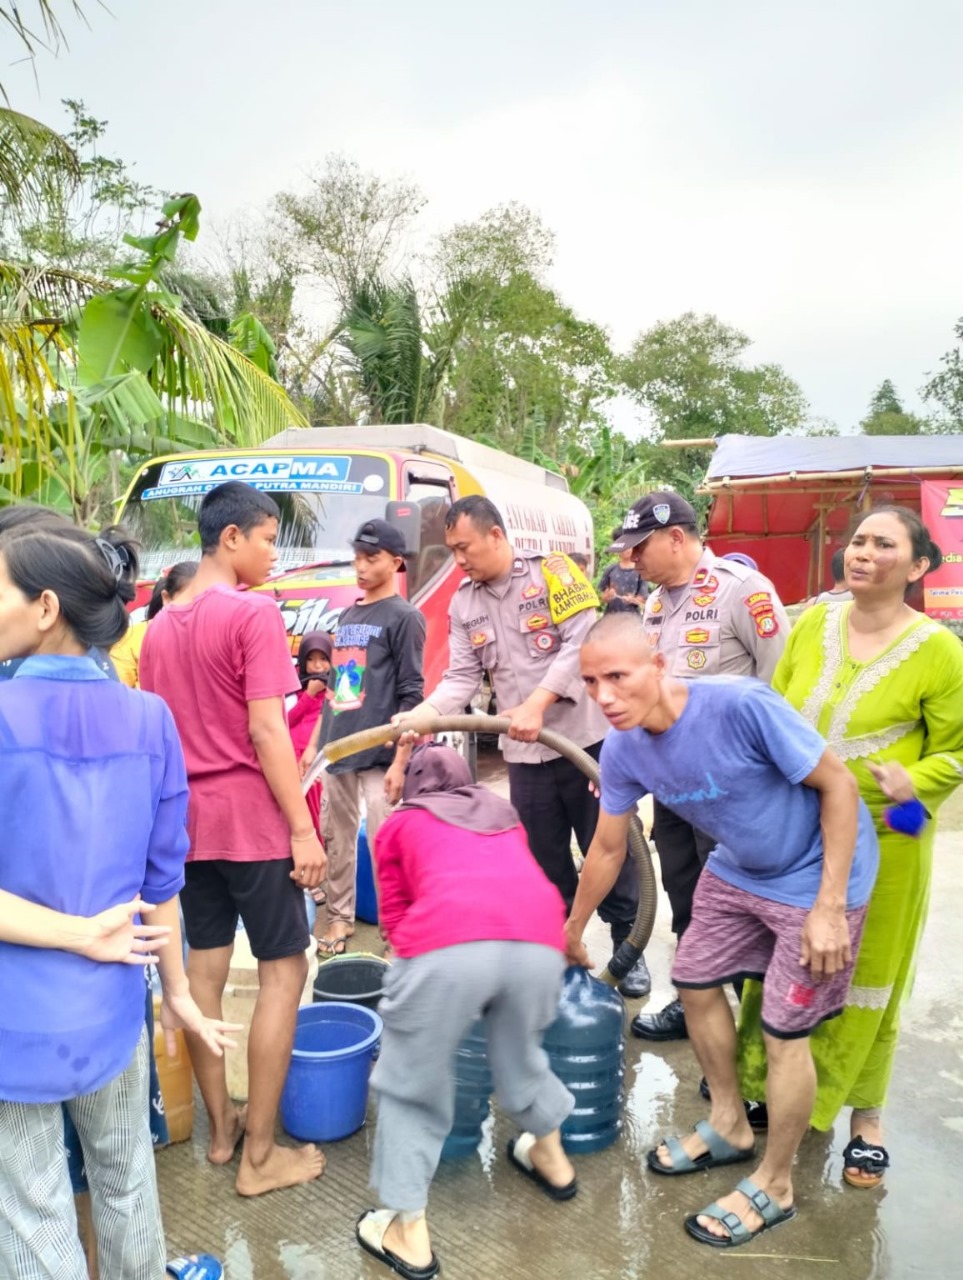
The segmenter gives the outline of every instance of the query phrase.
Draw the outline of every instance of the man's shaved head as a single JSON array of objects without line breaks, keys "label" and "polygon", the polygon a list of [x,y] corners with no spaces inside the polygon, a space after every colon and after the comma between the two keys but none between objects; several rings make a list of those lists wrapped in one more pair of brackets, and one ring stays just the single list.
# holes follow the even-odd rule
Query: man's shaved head
[{"label": "man's shaved head", "polygon": [[583,645],[598,643],[614,643],[624,647],[626,652],[630,652],[646,661],[651,659],[654,652],[647,640],[641,617],[637,612],[620,611],[603,615],[593,626],[586,635]]},{"label": "man's shaved head", "polygon": [[[618,612],[604,615],[589,631],[580,649],[581,674],[588,695],[598,706],[614,729],[623,730],[641,727],[654,732],[662,732],[674,718],[665,697],[666,683],[666,666],[664,657],[651,646],[641,618],[634,613]],[[671,682],[684,689],[679,682]]]}]

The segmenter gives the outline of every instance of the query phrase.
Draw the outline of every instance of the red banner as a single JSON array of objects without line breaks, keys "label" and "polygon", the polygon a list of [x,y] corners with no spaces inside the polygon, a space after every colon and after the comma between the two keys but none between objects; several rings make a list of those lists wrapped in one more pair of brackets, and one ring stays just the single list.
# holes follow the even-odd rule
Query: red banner
[{"label": "red banner", "polygon": [[941,568],[927,574],[924,580],[925,612],[931,617],[945,619],[963,619],[963,485],[940,481],[923,481],[921,485],[921,514],[932,538],[943,554],[943,562]]}]

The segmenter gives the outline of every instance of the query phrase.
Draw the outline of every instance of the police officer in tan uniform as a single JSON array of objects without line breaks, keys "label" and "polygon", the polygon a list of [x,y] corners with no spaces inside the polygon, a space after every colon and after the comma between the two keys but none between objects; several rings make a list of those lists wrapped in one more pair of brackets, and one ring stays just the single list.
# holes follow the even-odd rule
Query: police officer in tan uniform
[{"label": "police officer in tan uniform", "polygon": [[[657,585],[647,599],[642,622],[649,643],[665,655],[669,675],[686,678],[714,675],[755,675],[770,683],[789,631],[787,615],[769,580],[741,562],[718,557],[699,539],[697,514],[690,504],[673,491],[660,491],[643,496],[627,513],[620,535],[608,551],[622,553],[630,548],[641,576]],[[672,908],[672,929],[679,938],[689,924],[696,882],[715,841],[656,802],[653,835],[659,854],[663,884]],[[648,1040],[667,1040],[687,1037],[682,1003],[676,998],[661,1012],[638,1015],[631,1024],[633,1033]]]},{"label": "police officer in tan uniform", "polygon": [[[597,758],[609,724],[585,693],[578,659],[581,643],[598,616],[596,591],[567,556],[513,549],[499,511],[487,498],[476,495],[456,501],[446,516],[446,542],[466,576],[450,603],[450,664],[444,676],[422,705],[395,719],[415,725],[423,713],[458,714],[471,702],[488,670],[500,715],[512,721],[509,733],[499,741],[508,767],[511,802],[520,815],[533,854],[570,908],[579,882],[570,850],[573,830],[583,854],[588,850],[598,817],[598,803],[579,768],[535,740],[543,725],[559,733]],[[609,926],[615,947],[629,934],[638,907],[638,876],[628,853],[615,886],[599,907],[599,915]],[[650,979],[642,957],[619,986],[624,995],[639,996],[649,993]]]}]

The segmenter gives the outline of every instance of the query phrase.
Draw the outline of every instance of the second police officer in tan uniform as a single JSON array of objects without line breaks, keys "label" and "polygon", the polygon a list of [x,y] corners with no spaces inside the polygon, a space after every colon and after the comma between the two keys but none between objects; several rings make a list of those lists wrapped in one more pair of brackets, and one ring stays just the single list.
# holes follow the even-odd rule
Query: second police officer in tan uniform
[{"label": "second police officer in tan uniform", "polygon": [[[642,621],[649,643],[665,655],[669,675],[685,678],[715,675],[755,675],[769,683],[788,637],[788,618],[770,580],[744,564],[717,556],[699,539],[697,514],[690,504],[673,491],[659,491],[643,496],[627,513],[620,536],[608,551],[620,553],[632,548],[634,563],[645,580],[657,584],[647,599]],[[692,899],[701,870],[715,842],[656,801],[653,837],[658,850],[663,884],[672,907],[672,931],[680,938],[691,918]],[[687,1037],[682,1005],[677,998],[659,1013],[638,1015],[631,1024],[634,1034],[646,1039],[667,1040]]]},{"label": "second police officer in tan uniform", "polygon": [[[585,692],[578,661],[581,642],[596,619],[597,595],[578,567],[562,554],[544,555],[511,547],[499,510],[485,497],[471,495],[456,502],[446,515],[446,542],[466,576],[450,603],[450,662],[443,679],[420,706],[398,719],[418,721],[419,713],[460,714],[478,690],[487,670],[494,689],[498,715],[511,719],[511,730],[501,744],[508,769],[511,802],[519,814],[535,857],[571,909],[578,880],[570,849],[573,831],[583,854],[589,848],[598,818],[598,800],[576,766],[535,740],[544,723],[597,758],[609,724]],[[635,919],[638,903],[638,876],[628,854],[615,886],[598,909],[617,946],[626,938]],[[651,981],[642,958],[619,985],[624,996],[647,995]]]}]

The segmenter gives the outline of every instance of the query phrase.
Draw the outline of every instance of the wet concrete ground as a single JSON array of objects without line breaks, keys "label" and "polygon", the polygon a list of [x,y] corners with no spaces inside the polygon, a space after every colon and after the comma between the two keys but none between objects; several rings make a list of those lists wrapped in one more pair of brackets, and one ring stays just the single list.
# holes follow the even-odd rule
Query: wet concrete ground
[{"label": "wet concrete ground", "polygon": [[[570,1203],[554,1204],[513,1170],[504,1154],[512,1125],[496,1111],[478,1155],[440,1168],[428,1208],[433,1241],[448,1280],[579,1277],[583,1280],[615,1280],[791,1277],[795,1280],[947,1280],[963,1276],[958,1197],[963,1181],[963,1003],[960,995],[963,966],[963,797],[944,813],[937,845],[931,917],[920,955],[916,989],[905,1015],[887,1118],[887,1143],[893,1162],[882,1190],[861,1192],[843,1184],[841,1153],[848,1139],[848,1122],[841,1118],[834,1135],[809,1134],[798,1155],[795,1182],[798,1218],[734,1252],[713,1251],[689,1239],[681,1219],[729,1190],[751,1165],[665,1180],[643,1171],[645,1152],[665,1134],[683,1132],[706,1113],[698,1094],[699,1070],[687,1041],[653,1047],[626,1035],[626,1122],[621,1140],[608,1151],[579,1160],[579,1195]],[[374,1114],[365,1128],[345,1141],[327,1145],[327,1173],[314,1184],[246,1202],[233,1193],[234,1166],[217,1170],[205,1160],[206,1123],[199,1099],[193,1140],[157,1154],[162,1206],[170,1253],[204,1249],[224,1259],[228,1280],[372,1280],[391,1274],[360,1251],[353,1238],[354,1221],[373,1201],[366,1183]],[[647,955],[656,985],[649,1000],[628,1002],[629,1017],[644,1005],[658,1010],[669,997],[670,937],[667,914],[661,909]],[[601,963],[607,956],[605,932],[593,922],[592,953]],[[375,931],[361,928],[352,949],[373,949]]]}]

